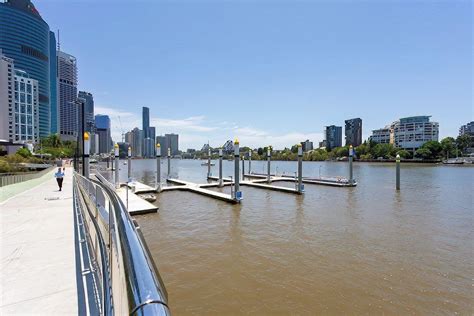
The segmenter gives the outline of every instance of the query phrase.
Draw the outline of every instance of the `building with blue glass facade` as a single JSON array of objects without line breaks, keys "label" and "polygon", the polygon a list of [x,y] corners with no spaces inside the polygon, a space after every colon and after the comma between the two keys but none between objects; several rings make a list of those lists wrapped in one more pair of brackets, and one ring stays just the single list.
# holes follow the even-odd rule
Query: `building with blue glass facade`
[{"label": "building with blue glass facade", "polygon": [[55,33],[50,31],[50,40],[49,44],[50,54],[49,58],[50,64],[50,132],[53,134],[59,134],[59,120],[58,97],[58,78],[57,63],[56,44]]},{"label": "building with blue glass facade", "polygon": [[0,4],[0,46],[4,55],[14,60],[15,67],[28,73],[31,78],[38,81],[39,89],[39,136],[42,137],[49,135],[51,130],[50,121],[50,42],[50,32],[48,24],[44,21],[30,0],[7,0]]},{"label": "building with blue glass facade", "polygon": [[99,115],[95,115],[95,122],[96,132],[98,136],[99,148],[99,153],[110,153],[112,148],[111,131],[111,125],[109,116],[103,115],[97,114]]}]

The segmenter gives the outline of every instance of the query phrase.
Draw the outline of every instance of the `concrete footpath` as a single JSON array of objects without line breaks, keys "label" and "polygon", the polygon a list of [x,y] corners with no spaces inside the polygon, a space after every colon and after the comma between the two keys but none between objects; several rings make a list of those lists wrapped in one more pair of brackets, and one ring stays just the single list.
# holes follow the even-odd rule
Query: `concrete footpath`
[{"label": "concrete footpath", "polygon": [[22,314],[27,315],[78,315],[74,234],[74,220],[72,182],[73,168],[66,168],[62,192],[59,192],[54,175],[55,170],[46,175],[41,184],[26,189],[21,193],[11,196],[0,204],[0,285],[1,289],[0,304],[0,315]]}]

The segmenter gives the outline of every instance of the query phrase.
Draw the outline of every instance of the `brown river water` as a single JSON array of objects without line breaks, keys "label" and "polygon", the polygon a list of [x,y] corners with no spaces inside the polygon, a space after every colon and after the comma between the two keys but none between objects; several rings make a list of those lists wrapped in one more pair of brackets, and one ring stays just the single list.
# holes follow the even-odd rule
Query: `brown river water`
[{"label": "brown river water", "polygon": [[[395,190],[395,164],[373,163],[354,163],[354,174],[359,186],[352,189],[306,184],[303,196],[242,186],[244,200],[238,206],[189,192],[166,192],[158,196],[159,213],[136,216],[168,291],[171,310],[174,315],[315,315],[368,314],[403,315],[407,314],[438,315],[472,315],[474,311],[474,260],[473,197],[474,167],[410,164],[402,164],[401,192]],[[205,182],[207,168],[192,160],[172,160],[172,177],[201,183]],[[341,162],[304,162],[304,176],[348,176],[348,164]],[[135,178],[149,184],[155,182],[155,160],[134,160],[132,169]],[[296,162],[272,162],[272,171],[292,173],[296,170]],[[252,171],[263,172],[266,167],[265,162],[252,162]],[[232,175],[233,162],[225,161],[224,176]],[[217,162],[211,173],[217,176]],[[166,174],[166,162],[161,167]]]}]

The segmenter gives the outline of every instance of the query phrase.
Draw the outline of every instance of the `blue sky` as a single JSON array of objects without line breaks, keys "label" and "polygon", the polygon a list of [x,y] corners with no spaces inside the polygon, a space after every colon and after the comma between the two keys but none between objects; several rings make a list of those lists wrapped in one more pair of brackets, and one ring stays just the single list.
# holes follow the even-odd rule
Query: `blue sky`
[{"label": "blue sky", "polygon": [[316,142],[321,140],[324,126],[333,124],[343,126],[344,119],[359,117],[363,118],[363,135],[368,138],[372,129],[379,128],[401,117],[415,115],[432,115],[432,120],[440,122],[440,137],[457,134],[460,125],[473,120],[472,77],[472,6],[469,1],[165,1],[82,1],[36,0],[35,5],[52,30],[60,29],[61,49],[78,57],[80,89],[94,93],[97,112],[111,115],[116,141],[120,136],[119,115],[124,131],[141,125],[141,106],[148,106],[158,133],[179,132],[181,148],[200,148],[208,139],[213,146],[222,145],[226,139],[240,138],[242,144],[255,147],[271,144],[278,149],[308,138]]}]

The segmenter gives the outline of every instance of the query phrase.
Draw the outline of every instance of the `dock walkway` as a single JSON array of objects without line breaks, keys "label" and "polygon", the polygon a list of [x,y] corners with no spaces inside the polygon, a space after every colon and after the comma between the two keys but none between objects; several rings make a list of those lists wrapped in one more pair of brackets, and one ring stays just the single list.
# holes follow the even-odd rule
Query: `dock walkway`
[{"label": "dock walkway", "polygon": [[[209,187],[209,184],[198,184],[182,180],[176,179],[167,179],[168,182],[173,183],[178,185],[172,186],[162,188],[162,192],[164,191],[179,190],[189,191],[214,198],[234,204],[239,203],[239,200],[234,199],[230,194],[227,194],[206,189],[203,187]],[[212,185],[217,187],[217,184]]]},{"label": "dock walkway", "polygon": [[48,174],[49,178],[40,185],[34,186],[0,203],[0,221],[1,225],[0,240],[1,255],[0,281],[2,285],[1,294],[0,315],[18,314],[31,315],[78,315],[78,299],[76,277],[75,246],[74,236],[75,232],[74,221],[72,182],[73,168],[66,168],[63,191],[59,193],[56,181],[53,176],[55,169]]}]

